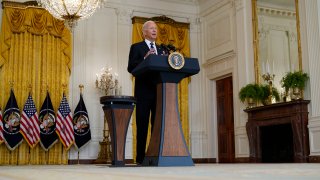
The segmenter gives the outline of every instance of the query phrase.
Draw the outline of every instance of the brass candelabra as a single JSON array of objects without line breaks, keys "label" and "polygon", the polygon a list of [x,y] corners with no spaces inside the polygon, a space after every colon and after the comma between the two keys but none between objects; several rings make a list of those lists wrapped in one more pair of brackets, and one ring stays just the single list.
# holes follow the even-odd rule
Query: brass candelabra
[{"label": "brass candelabra", "polygon": [[273,82],[275,75],[273,74],[271,74],[267,72],[267,73],[262,75],[262,79],[263,78],[265,82],[267,82],[269,87],[269,91],[268,102],[266,103],[271,104],[272,104],[272,100],[273,96],[272,97],[273,92],[272,94],[273,86]]},{"label": "brass candelabra", "polygon": [[99,152],[97,160],[96,159],[95,163],[100,164],[106,164],[104,163],[110,164],[112,161],[112,157],[111,159],[112,153],[112,151],[110,137],[110,133],[106,117],[104,119],[104,124],[103,137],[104,135],[103,141],[99,142],[100,146],[100,152]]}]

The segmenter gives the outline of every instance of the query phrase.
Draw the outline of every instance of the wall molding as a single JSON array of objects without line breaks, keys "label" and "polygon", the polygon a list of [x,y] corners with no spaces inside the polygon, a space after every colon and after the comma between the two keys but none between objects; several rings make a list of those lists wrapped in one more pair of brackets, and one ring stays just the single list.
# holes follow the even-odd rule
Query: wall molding
[{"label": "wall molding", "polygon": [[225,53],[214,57],[208,60],[203,64],[201,65],[204,67],[206,67],[210,65],[219,61],[222,61],[226,59],[235,57],[236,54],[235,51],[231,50],[231,51]]},{"label": "wall molding", "polygon": [[234,20],[234,9],[227,6],[220,7],[222,8],[212,12],[206,16],[203,17],[201,21],[203,22],[202,25],[203,31],[202,38],[204,46],[203,45],[204,56],[204,60],[206,61],[220,55],[227,53],[231,51],[235,51],[235,47],[236,41],[235,43]]},{"label": "wall molding", "polygon": [[[191,17],[195,17],[197,16],[197,12],[179,11],[178,12],[179,8],[177,8],[174,10],[164,9],[151,7],[139,6],[131,4],[126,4],[119,2],[117,2],[107,1],[104,6],[104,8],[108,8],[119,9],[117,8],[131,9],[133,10],[133,14],[138,13],[144,13],[149,14],[153,16],[160,16],[165,14],[165,15],[169,17],[180,18],[184,19],[187,23],[187,20]],[[191,4],[190,7],[192,7]]]},{"label": "wall molding", "polygon": [[219,2],[213,6],[207,9],[202,12],[200,12],[200,16],[206,16],[211,13],[215,11],[220,9],[221,8],[225,6],[229,6],[227,7],[232,8],[233,6],[233,2],[229,0],[223,0]]},{"label": "wall molding", "polygon": [[315,116],[317,117],[309,117],[309,121],[308,128],[320,127],[320,116]]},{"label": "wall molding", "polygon": [[320,156],[309,156],[309,163],[320,163]]},{"label": "wall molding", "polygon": [[257,8],[259,13],[269,15],[275,16],[290,17],[294,17],[296,16],[296,12],[294,11],[279,9],[267,7],[259,7]]}]

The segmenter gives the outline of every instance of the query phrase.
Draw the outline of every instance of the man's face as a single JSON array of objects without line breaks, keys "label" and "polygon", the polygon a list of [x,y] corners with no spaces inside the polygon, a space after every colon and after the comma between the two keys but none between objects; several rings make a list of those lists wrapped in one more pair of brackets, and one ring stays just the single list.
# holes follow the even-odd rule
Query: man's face
[{"label": "man's face", "polygon": [[145,30],[144,28],[144,33],[145,39],[148,39],[150,41],[155,41],[157,36],[157,27],[155,23],[153,22],[149,22],[146,26]]}]

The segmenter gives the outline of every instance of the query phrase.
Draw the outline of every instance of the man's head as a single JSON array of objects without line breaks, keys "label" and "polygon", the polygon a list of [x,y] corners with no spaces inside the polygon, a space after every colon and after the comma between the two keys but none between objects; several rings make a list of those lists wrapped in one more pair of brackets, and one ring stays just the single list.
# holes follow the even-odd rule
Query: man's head
[{"label": "man's head", "polygon": [[156,40],[157,36],[157,26],[155,22],[153,21],[148,21],[144,23],[142,29],[143,34],[144,38],[152,42],[154,42]]}]

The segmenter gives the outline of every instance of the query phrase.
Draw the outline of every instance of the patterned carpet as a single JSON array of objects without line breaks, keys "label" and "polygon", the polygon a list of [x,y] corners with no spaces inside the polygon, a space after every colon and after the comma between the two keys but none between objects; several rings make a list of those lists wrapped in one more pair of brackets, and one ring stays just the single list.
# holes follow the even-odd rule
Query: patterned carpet
[{"label": "patterned carpet", "polygon": [[309,179],[320,180],[320,164],[315,164],[309,163],[307,164],[197,164],[193,167],[111,167],[104,165],[42,165],[18,166],[0,166],[0,180],[83,180],[124,180],[128,179],[133,180],[192,180],[196,179],[198,180],[233,179],[231,180],[239,179],[243,180],[254,179],[265,180],[270,179],[275,180],[279,179],[284,180],[305,180]]}]

